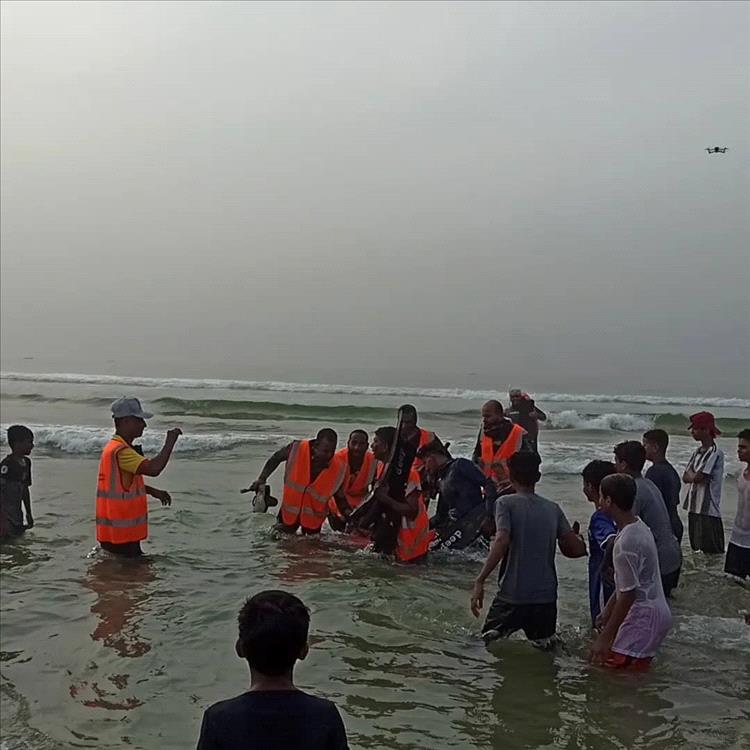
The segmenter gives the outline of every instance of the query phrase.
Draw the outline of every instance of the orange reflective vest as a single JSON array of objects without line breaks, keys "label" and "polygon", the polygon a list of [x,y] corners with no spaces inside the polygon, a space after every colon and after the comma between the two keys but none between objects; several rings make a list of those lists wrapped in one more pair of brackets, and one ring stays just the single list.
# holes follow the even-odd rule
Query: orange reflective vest
[{"label": "orange reflective vest", "polygon": [[[419,428],[420,434],[419,442],[417,447],[417,451],[434,440],[436,438],[435,433]],[[424,464],[423,460],[415,456],[412,466],[418,471],[422,468]]]},{"label": "orange reflective vest", "polygon": [[479,466],[487,478],[491,477],[497,482],[508,482],[507,460],[520,450],[523,436],[527,432],[518,425],[514,424],[508,436],[496,451],[492,438],[483,434],[481,440],[481,455]]},{"label": "orange reflective vest", "polygon": [[124,486],[117,459],[118,452],[127,447],[123,442],[111,439],[104,448],[100,459],[96,500],[96,541],[118,544],[140,541],[148,537],[148,509],[144,478],[140,475],[135,474],[129,487]]},{"label": "orange reflective vest", "polygon": [[[419,509],[416,518],[412,520],[403,515],[397,538],[396,558],[400,561],[407,562],[421,558],[428,552],[430,544],[435,536],[435,532],[429,528],[429,518],[420,489],[420,479],[418,471],[412,466],[405,490],[405,497],[416,491]],[[379,461],[376,475],[379,480],[385,466]]]},{"label": "orange reflective vest", "polygon": [[292,526],[298,523],[306,530],[319,531],[326,517],[326,512],[329,500],[338,490],[343,482],[346,468],[336,455],[329,464],[311,483],[311,440],[293,441],[285,470],[283,496],[280,513],[282,523],[288,526]]},{"label": "orange reflective vest", "polygon": [[[344,493],[349,507],[353,510],[360,505],[366,495],[361,494],[363,490],[367,490],[374,480],[377,462],[371,451],[367,450],[364,455],[364,459],[359,471],[353,474],[349,465],[349,451],[347,447],[337,451],[336,456],[345,466],[345,475],[343,485]],[[333,496],[329,502],[329,510],[341,519],[343,517]]]}]

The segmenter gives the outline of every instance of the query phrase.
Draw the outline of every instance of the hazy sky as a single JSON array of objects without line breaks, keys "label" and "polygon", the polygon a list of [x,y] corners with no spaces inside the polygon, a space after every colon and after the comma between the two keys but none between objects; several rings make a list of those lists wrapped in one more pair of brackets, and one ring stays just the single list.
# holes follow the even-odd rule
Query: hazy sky
[{"label": "hazy sky", "polygon": [[[750,384],[750,3],[348,3],[6,2],[2,12],[2,368],[420,385],[522,385],[547,390],[749,395]],[[707,156],[704,146],[730,146],[726,155]]]}]

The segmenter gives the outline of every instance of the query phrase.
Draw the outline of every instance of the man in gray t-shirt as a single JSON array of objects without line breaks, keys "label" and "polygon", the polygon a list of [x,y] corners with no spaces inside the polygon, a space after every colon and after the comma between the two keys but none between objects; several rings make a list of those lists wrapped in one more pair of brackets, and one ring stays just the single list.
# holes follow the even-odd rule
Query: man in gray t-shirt
[{"label": "man in gray t-shirt", "polygon": [[665,596],[669,597],[678,582],[682,561],[682,555],[680,545],[673,532],[668,510],[658,487],[650,480],[642,476],[641,472],[646,459],[645,449],[639,441],[626,441],[617,445],[614,450],[616,468],[618,472],[627,474],[633,478],[636,484],[636,496],[632,512],[642,519],[651,530],[656,544],[663,587]]},{"label": "man in gray t-shirt", "polygon": [[536,453],[522,452],[513,455],[508,462],[509,475],[516,494],[499,498],[496,504],[497,531],[483,568],[474,584],[471,601],[472,612],[478,617],[483,605],[485,580],[502,561],[499,589],[489,610],[482,634],[486,642],[505,637],[521,629],[528,639],[540,645],[548,645],[556,630],[557,579],[554,560],[556,545],[568,557],[584,557],[587,549],[575,523],[573,530],[559,505],[535,494],[535,486],[540,477],[539,469],[540,459]]},{"label": "man in gray t-shirt", "polygon": [[544,604],[557,602],[557,580],[555,564],[556,543],[571,531],[571,526],[558,504],[532,492],[515,494],[499,498],[496,503],[495,516],[497,531],[506,530],[511,541],[500,572],[498,598],[511,604]]}]

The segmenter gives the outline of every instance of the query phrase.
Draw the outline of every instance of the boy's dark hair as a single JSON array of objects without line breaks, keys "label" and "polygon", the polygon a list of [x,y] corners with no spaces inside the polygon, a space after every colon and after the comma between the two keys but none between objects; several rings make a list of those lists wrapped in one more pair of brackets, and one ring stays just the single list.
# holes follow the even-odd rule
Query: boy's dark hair
[{"label": "boy's dark hair", "polygon": [[32,431],[28,427],[21,425],[11,425],[7,431],[7,439],[8,443],[11,448],[15,445],[25,440],[33,440],[34,436]]},{"label": "boy's dark hair", "polygon": [[653,429],[644,433],[643,438],[644,440],[654,444],[659,447],[662,452],[666,453],[669,442],[669,436],[667,432],[661,429]]},{"label": "boy's dark hair", "polygon": [[323,442],[328,442],[334,445],[338,444],[338,436],[335,430],[328,428],[324,428],[318,431],[316,436],[316,440]]},{"label": "boy's dark hair", "polygon": [[610,498],[615,505],[623,511],[628,511],[632,510],[636,494],[636,484],[632,477],[626,474],[612,474],[604,478],[601,483],[600,490],[601,496]]},{"label": "boy's dark hair", "polygon": [[438,454],[450,458],[450,454],[446,446],[436,437],[428,443],[421,447],[416,454],[417,458],[422,459],[429,455]]},{"label": "boy's dark hair", "polygon": [[750,428],[745,428],[738,433],[738,439],[740,439],[745,440],[750,442]]},{"label": "boy's dark hair", "polygon": [[637,472],[641,472],[646,460],[645,449],[640,441],[623,441],[614,447],[614,454],[618,461],[624,462],[630,470]]},{"label": "boy's dark hair", "polygon": [[539,455],[535,452],[523,451],[513,454],[508,460],[508,467],[511,480],[525,486],[530,486],[535,484],[541,479],[541,474],[539,469],[541,462]]},{"label": "boy's dark hair", "polygon": [[416,421],[418,417],[416,408],[410,404],[405,404],[400,407],[398,411],[401,414],[412,416]]},{"label": "boy's dark hair", "polygon": [[350,440],[354,435],[362,435],[367,439],[369,440],[369,436],[366,430],[359,428],[352,430],[349,436]]},{"label": "boy's dark hair", "polygon": [[598,490],[603,479],[608,476],[617,472],[613,462],[604,460],[592,460],[583,469],[581,475],[585,483],[589,484]]},{"label": "boy's dark hair", "polygon": [[375,430],[375,434],[380,440],[384,442],[390,447],[392,447],[397,437],[397,431],[395,427],[389,426],[384,426]]},{"label": "boy's dark hair", "polygon": [[289,593],[278,590],[267,590],[257,594],[246,601],[238,615],[239,637],[244,657],[251,668],[264,675],[279,676],[288,673],[302,653],[307,641],[310,619],[309,611],[299,598]]}]

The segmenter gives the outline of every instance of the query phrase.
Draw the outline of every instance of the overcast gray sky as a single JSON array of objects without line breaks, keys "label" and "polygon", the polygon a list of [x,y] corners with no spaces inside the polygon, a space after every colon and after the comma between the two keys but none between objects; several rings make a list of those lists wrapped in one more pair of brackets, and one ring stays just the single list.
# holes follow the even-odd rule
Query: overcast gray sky
[{"label": "overcast gray sky", "polygon": [[[353,3],[129,2],[2,4],[2,368],[421,385],[506,385],[511,382],[547,390],[748,395],[750,353],[750,3]],[[707,156],[704,146],[730,146],[726,155]]]}]

